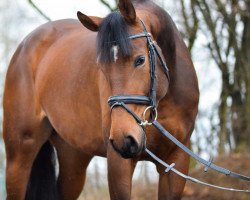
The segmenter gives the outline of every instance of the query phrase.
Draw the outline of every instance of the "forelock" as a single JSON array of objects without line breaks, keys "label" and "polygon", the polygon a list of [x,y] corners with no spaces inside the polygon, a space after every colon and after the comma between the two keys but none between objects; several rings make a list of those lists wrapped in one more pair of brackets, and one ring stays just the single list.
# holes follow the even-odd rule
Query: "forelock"
[{"label": "forelock", "polygon": [[115,61],[114,56],[114,47],[115,45],[118,50],[119,48],[119,56],[123,57],[124,58],[131,56],[132,50],[131,44],[131,40],[129,39],[128,26],[125,21],[122,15],[118,12],[113,12],[106,17],[100,25],[97,37],[97,52],[98,62],[103,63],[108,63],[113,62]]}]

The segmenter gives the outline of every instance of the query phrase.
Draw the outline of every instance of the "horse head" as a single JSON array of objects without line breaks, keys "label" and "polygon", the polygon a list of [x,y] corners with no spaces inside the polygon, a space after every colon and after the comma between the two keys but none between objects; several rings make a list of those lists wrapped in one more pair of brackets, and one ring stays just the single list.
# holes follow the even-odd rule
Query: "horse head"
[{"label": "horse head", "polygon": [[[113,12],[106,17],[102,18],[87,16],[78,11],[78,17],[82,24],[91,31],[97,32],[97,61],[100,68],[110,86],[111,96],[120,96],[124,97],[131,95],[138,97],[149,97],[149,101],[154,100],[155,111],[159,101],[165,96],[168,90],[168,78],[160,66],[160,64],[165,63],[164,59],[161,55],[161,50],[154,41],[154,36],[150,34],[151,29],[147,22],[148,17],[142,12],[137,13],[133,5],[130,0],[120,0],[118,5],[119,11]],[[112,110],[111,119],[111,126],[109,140],[115,150],[125,158],[131,158],[137,156],[145,149],[146,139],[143,126],[138,125],[138,121],[123,107],[111,105]],[[137,116],[141,119],[145,110],[148,105],[137,103],[133,102],[127,102],[126,106]],[[153,49],[157,50],[158,59],[155,52],[150,55],[150,48],[152,53]],[[150,118],[150,112],[146,112],[146,118]],[[155,71],[152,67],[153,58],[155,60],[154,64]],[[156,96],[151,98],[149,96]],[[142,19],[146,21],[141,21]]]}]

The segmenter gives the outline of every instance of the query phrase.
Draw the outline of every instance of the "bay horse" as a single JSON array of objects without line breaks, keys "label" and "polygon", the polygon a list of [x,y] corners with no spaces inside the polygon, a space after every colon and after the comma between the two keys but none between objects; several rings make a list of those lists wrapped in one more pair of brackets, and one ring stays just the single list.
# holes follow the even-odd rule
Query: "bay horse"
[{"label": "bay horse", "polygon": [[[107,157],[109,190],[111,199],[128,200],[131,195],[132,175],[137,162],[141,160],[147,160],[155,163],[159,176],[158,199],[177,200],[181,198],[185,183],[185,180],[172,173],[165,173],[164,168],[153,161],[144,151],[145,145],[163,160],[169,163],[176,163],[175,168],[184,173],[188,173],[189,163],[189,157],[172,143],[159,134],[157,130],[151,126],[147,126],[144,131],[130,114],[120,106],[113,107],[112,113],[107,101],[109,97],[115,95],[142,95],[147,96],[150,88],[150,60],[146,37],[131,37],[147,30],[169,68],[170,79],[165,75],[158,58],[156,65],[157,72],[156,76],[155,104],[158,111],[158,121],[180,141],[186,146],[190,146],[190,137],[193,130],[199,99],[199,92],[196,74],[188,51],[171,17],[161,8],[149,0],[120,0],[118,4],[119,11],[113,12],[104,18],[87,16],[78,11],[78,18],[81,23],[72,19],[61,20],[47,23],[39,27],[26,37],[17,49],[10,63],[6,77],[3,105],[4,111],[3,134],[7,157],[6,178],[7,200],[13,200],[34,199],[39,200],[52,200],[56,199],[71,200],[77,199],[83,189],[87,165],[94,156]],[[128,104],[127,107],[141,118],[146,107],[146,105]],[[59,165],[59,173],[57,179],[55,171],[55,147]]]}]

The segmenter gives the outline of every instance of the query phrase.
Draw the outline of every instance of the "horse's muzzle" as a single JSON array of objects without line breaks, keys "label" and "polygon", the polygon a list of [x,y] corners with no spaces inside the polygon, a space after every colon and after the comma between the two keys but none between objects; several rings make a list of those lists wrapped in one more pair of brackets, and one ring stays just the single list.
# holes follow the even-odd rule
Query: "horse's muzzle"
[{"label": "horse's muzzle", "polygon": [[130,135],[125,137],[124,139],[123,146],[120,148],[118,148],[114,141],[115,140],[110,139],[110,142],[115,151],[117,151],[122,157],[126,159],[131,158],[133,158],[139,155],[145,148],[145,137],[143,133],[141,139],[140,144]]}]

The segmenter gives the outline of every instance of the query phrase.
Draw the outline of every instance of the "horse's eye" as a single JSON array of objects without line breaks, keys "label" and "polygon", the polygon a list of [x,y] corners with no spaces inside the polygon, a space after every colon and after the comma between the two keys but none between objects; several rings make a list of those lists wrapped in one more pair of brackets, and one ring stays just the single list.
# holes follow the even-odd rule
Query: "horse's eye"
[{"label": "horse's eye", "polygon": [[144,65],[145,60],[145,56],[141,55],[142,56],[138,56],[135,60],[134,63],[134,67],[137,67],[142,65],[143,63]]}]

